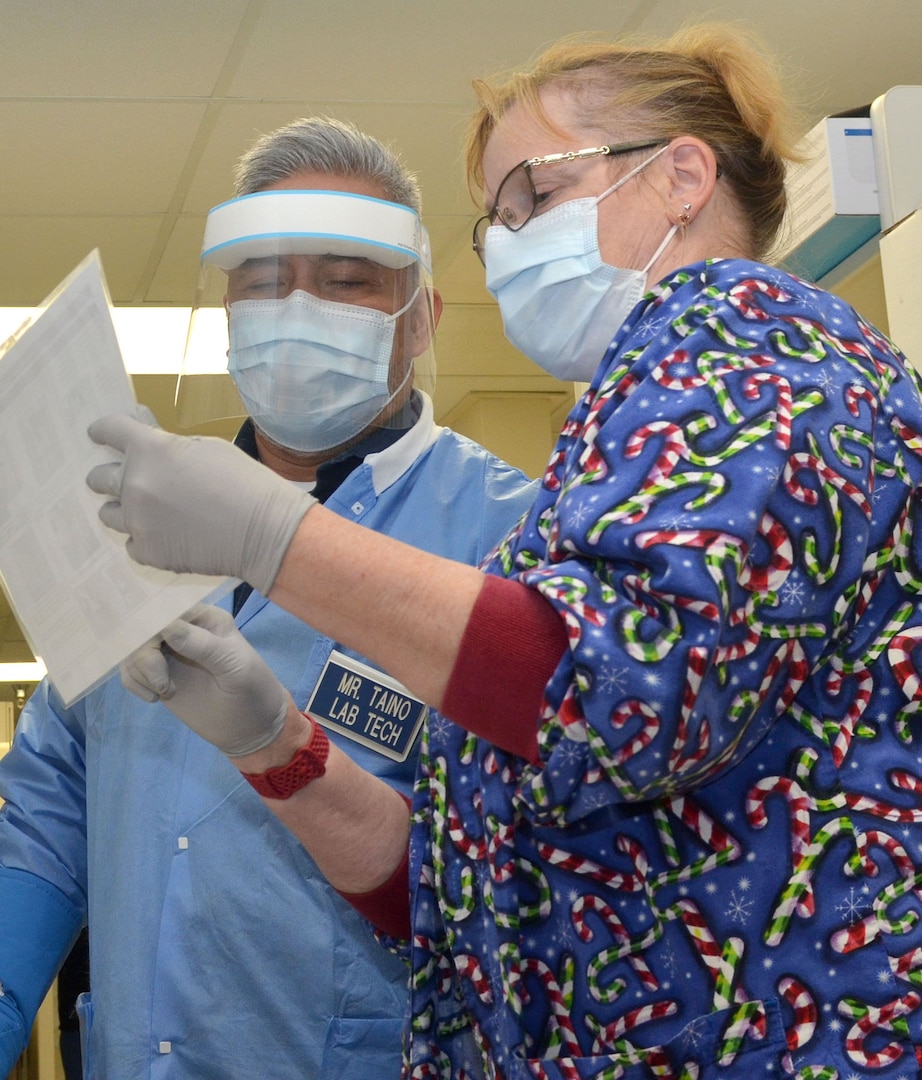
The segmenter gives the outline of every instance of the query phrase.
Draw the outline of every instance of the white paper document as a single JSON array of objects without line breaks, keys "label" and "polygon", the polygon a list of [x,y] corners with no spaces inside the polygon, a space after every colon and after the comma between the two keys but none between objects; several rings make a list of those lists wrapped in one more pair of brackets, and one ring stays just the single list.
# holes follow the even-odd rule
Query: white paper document
[{"label": "white paper document", "polygon": [[93,251],[47,300],[36,317],[0,349],[0,578],[28,643],[44,664],[65,705],[70,705],[102,681],[135,649],[198,602],[232,586],[228,579],[172,573],[135,564],[125,550],[126,537],[102,525],[97,514],[105,497],[91,493],[84,479],[93,465],[116,458],[115,450],[93,444],[86,432],[91,422],[106,413],[135,411],[134,389],[124,366],[112,322],[108,294],[98,253]]}]

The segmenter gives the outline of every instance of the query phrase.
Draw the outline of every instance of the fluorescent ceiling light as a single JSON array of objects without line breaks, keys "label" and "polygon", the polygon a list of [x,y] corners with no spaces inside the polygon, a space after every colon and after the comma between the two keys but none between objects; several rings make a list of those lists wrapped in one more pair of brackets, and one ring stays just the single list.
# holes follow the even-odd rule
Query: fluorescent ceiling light
[{"label": "fluorescent ceiling light", "polygon": [[[179,374],[182,369],[190,320],[190,309],[171,307],[117,307],[112,309],[113,321],[126,368],[130,374]],[[224,308],[200,308],[197,313],[189,344],[185,370],[189,374],[213,374],[226,372],[227,356],[227,326]],[[35,308],[0,308],[0,344],[33,316]]]},{"label": "fluorescent ceiling light", "polygon": [[34,662],[12,663],[0,663],[0,683],[26,683],[39,682],[46,674],[45,664],[39,659]]}]

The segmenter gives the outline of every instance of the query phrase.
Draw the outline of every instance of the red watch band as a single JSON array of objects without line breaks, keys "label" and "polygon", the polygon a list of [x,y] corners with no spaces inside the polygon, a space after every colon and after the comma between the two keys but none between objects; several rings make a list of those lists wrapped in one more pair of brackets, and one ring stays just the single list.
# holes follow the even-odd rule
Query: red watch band
[{"label": "red watch band", "polygon": [[324,775],[329,749],[329,742],[323,728],[311,717],[313,728],[311,736],[307,743],[296,751],[291,760],[285,765],[271,768],[262,773],[251,774],[245,773],[241,774],[261,796],[274,799],[286,799],[314,780]]}]

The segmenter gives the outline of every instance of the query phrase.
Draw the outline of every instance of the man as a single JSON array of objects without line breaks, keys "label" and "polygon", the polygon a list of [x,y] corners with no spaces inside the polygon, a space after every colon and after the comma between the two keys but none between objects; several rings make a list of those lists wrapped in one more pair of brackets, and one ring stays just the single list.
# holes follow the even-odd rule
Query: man
[{"label": "man", "polygon": [[[140,702],[113,678],[66,711],[47,681],[36,691],[22,715],[13,747],[0,766],[0,971],[0,1076],[11,1068],[27,1039],[35,1011],[85,919],[90,922],[92,997],[81,1002],[88,1078],[358,1078],[398,1076],[407,973],[404,964],[377,944],[370,925],[325,884],[308,855],[225,758],[157,705]],[[532,502],[535,490],[526,478],[466,439],[433,425],[431,401],[418,388],[442,303],[428,281],[428,251],[415,181],[389,151],[349,125],[312,117],[262,138],[237,167],[237,198],[214,209],[207,225],[202,261],[226,272],[225,296],[230,332],[229,368],[249,415],[236,441],[244,450],[348,519],[457,561],[477,564]],[[384,674],[242,585],[223,605],[301,707],[319,716],[330,738],[366,769],[407,795],[411,787],[423,707]]]}]

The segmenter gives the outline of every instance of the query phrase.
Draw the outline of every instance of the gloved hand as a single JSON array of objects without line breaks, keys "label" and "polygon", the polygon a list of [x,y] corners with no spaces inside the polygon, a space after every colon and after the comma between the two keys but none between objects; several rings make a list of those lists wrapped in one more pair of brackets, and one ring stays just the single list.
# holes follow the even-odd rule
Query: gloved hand
[{"label": "gloved hand", "polygon": [[159,635],[134,652],[119,668],[123,686],[148,702],[159,700],[190,728],[230,757],[239,757],[263,748],[276,739],[284,724],[290,697],[271,670],[237,629],[230,613],[207,605],[198,605],[185,617],[170,623]]},{"label": "gloved hand", "polygon": [[92,441],[112,446],[123,454],[124,460],[95,466],[86,479],[91,490],[114,497],[100,508],[99,517],[108,526],[129,534],[128,553],[138,562],[178,572],[192,572],[241,578],[268,596],[293,533],[316,500],[223,439],[178,436],[148,426],[130,415],[114,414],[95,421],[88,430]]}]

